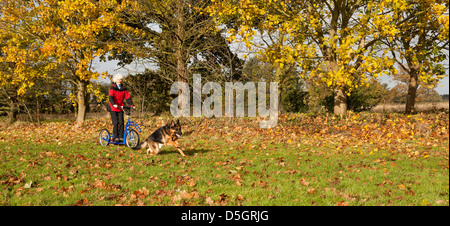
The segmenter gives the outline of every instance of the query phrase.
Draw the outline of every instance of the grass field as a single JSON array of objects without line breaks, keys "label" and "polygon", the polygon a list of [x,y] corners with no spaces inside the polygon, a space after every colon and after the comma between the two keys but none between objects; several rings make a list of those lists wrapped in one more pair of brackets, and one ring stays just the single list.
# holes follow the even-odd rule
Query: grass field
[{"label": "grass field", "polygon": [[[113,146],[103,147],[98,144],[98,133],[103,128],[113,129],[109,119],[88,119],[82,128],[75,128],[72,121],[46,122],[39,126],[20,122],[13,125],[0,127],[0,205],[165,205],[217,205],[270,206],[315,205],[319,206],[432,205],[449,206],[449,117],[448,113],[419,114],[408,116],[402,114],[360,113],[341,118],[326,115],[286,114],[280,116],[277,127],[269,129],[259,129],[258,118],[182,118],[183,136],[180,142],[187,157],[183,158],[174,148],[164,148],[160,154],[152,157],[146,156],[145,150],[134,151],[124,146]],[[141,139],[145,138],[154,130],[168,121],[169,117],[151,117],[137,121],[142,127]]]}]

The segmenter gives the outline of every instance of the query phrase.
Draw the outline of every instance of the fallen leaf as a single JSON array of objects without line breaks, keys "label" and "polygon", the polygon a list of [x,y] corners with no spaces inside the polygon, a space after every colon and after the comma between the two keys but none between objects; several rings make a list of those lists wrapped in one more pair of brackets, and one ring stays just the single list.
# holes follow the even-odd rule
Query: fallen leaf
[{"label": "fallen leaf", "polygon": [[212,198],[208,197],[206,197],[205,202],[207,205],[214,205],[214,200],[213,202]]},{"label": "fallen leaf", "polygon": [[308,186],[310,183],[306,181],[307,180],[303,177],[304,178],[300,179],[300,184],[304,186]]},{"label": "fallen leaf", "polygon": [[406,186],[403,184],[401,184],[397,186],[400,190],[406,190]]},{"label": "fallen leaf", "polygon": [[311,188],[307,189],[307,191],[309,194],[313,194],[316,193],[316,189],[314,188]]},{"label": "fallen leaf", "polygon": [[348,206],[348,202],[342,201],[338,201],[337,204],[337,206]]},{"label": "fallen leaf", "polygon": [[93,187],[96,188],[104,188],[105,187],[105,183],[101,180],[97,180],[93,183]]}]

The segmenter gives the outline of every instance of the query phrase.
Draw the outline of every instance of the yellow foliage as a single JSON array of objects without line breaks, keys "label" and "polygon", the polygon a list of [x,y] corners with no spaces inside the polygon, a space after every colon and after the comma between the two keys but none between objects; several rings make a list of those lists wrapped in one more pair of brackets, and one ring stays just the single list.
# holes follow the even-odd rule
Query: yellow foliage
[{"label": "yellow foliage", "polygon": [[[396,26],[397,19],[388,13],[392,8],[406,10],[408,5],[406,0],[394,0],[368,1],[366,5],[358,6],[363,8],[367,6],[367,10],[356,10],[350,5],[340,9],[331,2],[319,1],[304,1],[288,9],[285,1],[227,0],[216,1],[208,10],[211,15],[216,16],[221,21],[225,21],[229,18],[234,18],[233,22],[238,25],[238,29],[229,30],[230,35],[240,35],[248,47],[255,44],[253,37],[258,35],[260,39],[271,38],[266,42],[269,46],[261,52],[262,58],[283,67],[288,64],[307,69],[308,73],[303,73],[299,76],[312,79],[318,78],[332,89],[336,87],[343,87],[346,92],[358,86],[364,86],[368,81],[367,77],[377,77],[384,73],[392,73],[394,69],[394,62],[386,58],[386,53],[379,55],[375,49],[365,45],[372,39],[393,38],[399,31]],[[329,30],[335,26],[331,23],[332,17],[337,13],[341,17],[346,16],[350,19],[345,27],[338,27],[334,30]],[[327,62],[332,62],[337,65],[332,68]]]},{"label": "yellow foliage", "polygon": [[[114,48],[120,50],[123,46],[115,41],[113,45],[99,39],[100,34],[106,30],[113,29],[119,33],[126,33],[135,32],[120,22],[118,14],[125,10],[132,10],[136,6],[135,2],[124,0],[120,5],[116,1],[106,0],[93,1],[79,0],[48,0],[20,1],[6,0],[2,2],[3,9],[0,19],[1,32],[0,41],[6,45],[0,46],[0,62],[4,70],[0,70],[0,85],[10,85],[15,86],[20,85],[17,91],[19,95],[24,94],[26,90],[33,86],[35,80],[45,76],[47,72],[59,65],[65,65],[72,74],[66,79],[86,81],[96,80],[101,74],[93,72],[92,61],[97,57],[105,54]],[[97,95],[99,92],[89,86],[87,90]],[[101,77],[107,77],[104,73]]]}]

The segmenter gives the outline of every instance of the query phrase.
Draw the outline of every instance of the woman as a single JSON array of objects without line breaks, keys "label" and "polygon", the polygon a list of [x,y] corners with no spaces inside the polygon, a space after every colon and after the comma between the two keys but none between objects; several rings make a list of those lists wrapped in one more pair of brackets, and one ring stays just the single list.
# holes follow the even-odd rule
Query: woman
[{"label": "woman", "polygon": [[111,87],[109,90],[109,108],[113,125],[113,130],[114,142],[123,142],[124,126],[124,121],[123,110],[119,107],[124,106],[124,99],[130,107],[134,109],[133,103],[129,93],[122,83],[123,81],[123,75],[117,73],[113,78],[113,82]]}]

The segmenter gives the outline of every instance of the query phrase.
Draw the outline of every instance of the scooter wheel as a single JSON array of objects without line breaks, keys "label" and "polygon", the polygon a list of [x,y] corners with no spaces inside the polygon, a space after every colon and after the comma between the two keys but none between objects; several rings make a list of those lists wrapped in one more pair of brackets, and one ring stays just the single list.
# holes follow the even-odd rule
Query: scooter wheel
[{"label": "scooter wheel", "polygon": [[111,138],[110,135],[109,131],[106,129],[104,129],[100,131],[99,136],[99,141],[100,145],[105,146],[109,145],[109,142]]}]

